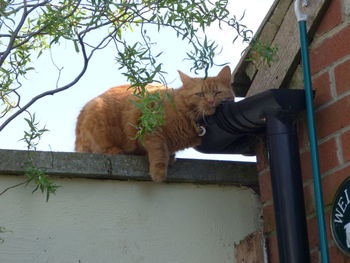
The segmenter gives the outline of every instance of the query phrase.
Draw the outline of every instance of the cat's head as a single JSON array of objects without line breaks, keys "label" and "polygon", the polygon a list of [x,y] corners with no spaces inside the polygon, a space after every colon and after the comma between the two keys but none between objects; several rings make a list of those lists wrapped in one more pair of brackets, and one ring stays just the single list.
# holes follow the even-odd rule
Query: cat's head
[{"label": "cat's head", "polygon": [[192,78],[183,73],[179,70],[180,77],[183,84],[183,92],[182,92],[185,103],[189,108],[189,110],[195,114],[195,118],[199,119],[205,116],[211,115],[215,113],[215,109],[218,105],[224,101],[230,101],[234,100],[234,94],[231,85],[231,71],[229,66],[225,66],[219,73],[216,77],[209,77],[205,79],[199,78]]}]

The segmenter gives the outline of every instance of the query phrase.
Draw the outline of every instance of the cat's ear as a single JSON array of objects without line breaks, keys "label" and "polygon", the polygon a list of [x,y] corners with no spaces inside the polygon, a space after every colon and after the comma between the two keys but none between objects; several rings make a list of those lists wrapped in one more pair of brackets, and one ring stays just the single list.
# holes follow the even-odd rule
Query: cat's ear
[{"label": "cat's ear", "polygon": [[183,86],[186,86],[194,81],[193,80],[192,78],[188,76],[184,73],[178,70],[179,75],[181,80],[183,84]]},{"label": "cat's ear", "polygon": [[229,66],[225,66],[219,73],[217,77],[221,82],[228,86],[230,86],[231,82],[231,70]]}]

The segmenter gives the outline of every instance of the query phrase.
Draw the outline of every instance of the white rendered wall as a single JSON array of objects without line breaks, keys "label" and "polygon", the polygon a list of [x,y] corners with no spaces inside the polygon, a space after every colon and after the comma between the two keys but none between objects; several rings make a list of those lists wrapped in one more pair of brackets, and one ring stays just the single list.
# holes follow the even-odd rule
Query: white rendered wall
[{"label": "white rendered wall", "polygon": [[[6,263],[207,263],[234,263],[234,245],[249,234],[259,229],[259,219],[260,209],[258,199],[252,190],[230,186],[219,186],[184,184],[157,184],[150,182],[132,182],[79,179],[58,179],[54,181],[63,186],[46,204],[43,196],[39,193],[31,194],[32,187],[13,189],[0,197],[0,226],[12,231],[0,234],[4,242],[0,244],[0,263]],[[23,177],[7,176],[0,176],[0,191],[23,180]]]}]

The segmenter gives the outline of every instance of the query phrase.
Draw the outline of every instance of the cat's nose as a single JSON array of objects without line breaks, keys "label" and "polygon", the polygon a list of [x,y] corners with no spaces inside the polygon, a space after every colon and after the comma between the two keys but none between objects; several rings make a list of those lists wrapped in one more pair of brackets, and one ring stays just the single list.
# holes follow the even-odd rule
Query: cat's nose
[{"label": "cat's nose", "polygon": [[215,103],[215,99],[211,98],[208,98],[207,100],[208,104],[213,105]]}]

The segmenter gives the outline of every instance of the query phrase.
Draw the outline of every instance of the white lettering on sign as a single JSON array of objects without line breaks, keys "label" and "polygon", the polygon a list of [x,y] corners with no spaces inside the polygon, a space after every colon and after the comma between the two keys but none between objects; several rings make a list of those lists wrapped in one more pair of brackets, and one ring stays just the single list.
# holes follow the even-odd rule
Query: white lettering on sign
[{"label": "white lettering on sign", "polygon": [[344,214],[346,210],[350,203],[350,198],[347,190],[346,188],[338,200],[337,204],[335,205],[337,206],[335,210],[334,217],[334,223],[343,223],[343,220]]},{"label": "white lettering on sign", "polygon": [[341,196],[338,201],[338,205],[342,211],[344,213],[346,209],[347,206],[343,200],[343,196]]},{"label": "white lettering on sign", "polygon": [[335,213],[334,217],[335,216],[334,222],[337,223],[343,223],[342,219],[343,217],[343,213],[342,213],[337,209],[339,208],[336,208]]},{"label": "white lettering on sign", "polygon": [[346,197],[347,203],[350,203],[350,201],[347,190],[346,188],[344,191]]}]

